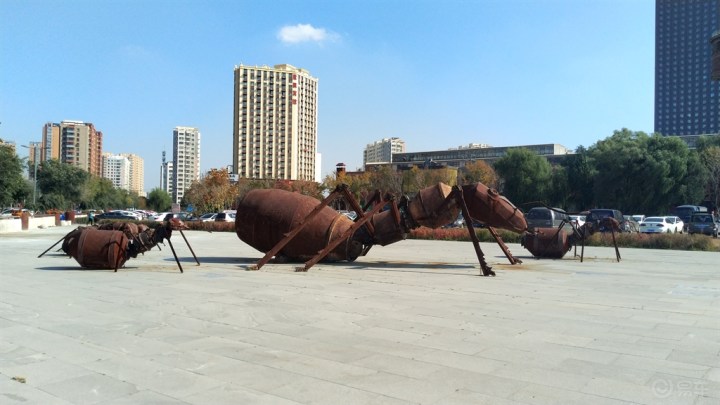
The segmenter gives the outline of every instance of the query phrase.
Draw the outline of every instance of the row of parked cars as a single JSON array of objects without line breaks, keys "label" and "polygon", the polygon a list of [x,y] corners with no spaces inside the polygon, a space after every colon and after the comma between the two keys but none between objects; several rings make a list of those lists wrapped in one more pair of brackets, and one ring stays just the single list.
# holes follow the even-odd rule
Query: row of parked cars
[{"label": "row of parked cars", "polygon": [[113,220],[145,220],[163,222],[175,218],[188,222],[198,221],[203,222],[214,221],[235,222],[235,211],[228,210],[217,213],[210,213],[204,214],[198,217],[191,213],[185,212],[176,213],[168,212],[163,212],[157,213],[153,212],[122,210],[112,210],[106,212],[98,213],[94,216],[96,220],[108,219]]},{"label": "row of parked cars", "polygon": [[529,210],[525,216],[528,223],[528,229],[539,228],[558,227],[564,224],[570,229],[572,222],[577,228],[589,221],[598,223],[602,219],[608,217],[615,218],[620,224],[621,230],[625,232],[654,233],[680,233],[687,232],[691,234],[705,234],[717,238],[720,231],[720,224],[713,214],[706,212],[696,212],[691,214],[687,223],[677,216],[658,216],[646,217],[642,215],[623,215],[619,210],[609,209],[591,209],[584,215],[568,215],[564,210],[557,208],[536,207]]},{"label": "row of parked cars", "polygon": [[165,212],[158,214],[152,219],[156,221],[166,221],[175,218],[188,222],[235,222],[236,211],[232,210],[226,210],[222,212],[212,213],[207,213],[200,216],[196,216],[192,213],[184,212],[179,213]]}]

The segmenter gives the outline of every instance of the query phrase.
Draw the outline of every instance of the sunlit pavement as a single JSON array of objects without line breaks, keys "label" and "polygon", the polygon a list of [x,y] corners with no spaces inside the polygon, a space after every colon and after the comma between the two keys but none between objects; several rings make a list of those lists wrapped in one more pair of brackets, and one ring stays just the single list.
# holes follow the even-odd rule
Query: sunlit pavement
[{"label": "sunlit pavement", "polygon": [[720,253],[621,249],[622,261],[617,264],[612,248],[588,248],[582,264],[569,253],[564,260],[535,260],[518,244],[509,247],[525,263],[511,267],[495,244],[481,244],[498,277],[482,278],[471,243],[406,240],[387,247],[376,247],[353,263],[319,264],[306,273],[295,273],[292,264],[268,264],[259,271],[244,270],[262,256],[231,233],[185,232],[202,265],[197,266],[179,233],[172,240],[186,272],[180,274],[168,246],[150,251],[117,272],[81,270],[74,261],[53,250],[40,259],[36,257],[72,228],[64,227],[0,235],[0,404],[407,404],[720,404]]}]

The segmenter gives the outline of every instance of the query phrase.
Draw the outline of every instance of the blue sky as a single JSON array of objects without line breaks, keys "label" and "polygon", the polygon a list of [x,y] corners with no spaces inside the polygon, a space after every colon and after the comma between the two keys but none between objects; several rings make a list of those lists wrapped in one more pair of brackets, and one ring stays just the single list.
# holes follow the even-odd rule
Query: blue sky
[{"label": "blue sky", "polygon": [[322,153],[322,176],[333,172],[336,162],[346,163],[350,171],[361,166],[364,145],[386,137],[404,138],[408,151],[442,150],[472,143],[506,146],[557,142],[569,148],[591,145],[622,128],[653,132],[654,41],[654,2],[650,0],[496,0],[242,1],[139,0],[119,1],[86,0],[1,0],[0,13],[0,137],[21,145],[40,140],[42,126],[47,121],[80,120],[92,123],[104,133],[104,151],[139,154],[145,161],[145,190],[158,186],[162,149],[172,152],[172,131],[175,126],[197,126],[202,133],[201,164],[203,171],[232,164],[233,66],[288,64],[307,69],[319,82],[318,150]]}]

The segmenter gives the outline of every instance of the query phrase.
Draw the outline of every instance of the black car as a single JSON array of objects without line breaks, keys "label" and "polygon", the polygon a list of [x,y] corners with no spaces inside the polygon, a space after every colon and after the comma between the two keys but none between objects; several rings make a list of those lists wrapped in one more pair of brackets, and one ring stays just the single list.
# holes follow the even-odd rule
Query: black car
[{"label": "black car", "polygon": [[163,221],[168,221],[174,218],[181,219],[179,220],[186,221],[191,221],[195,218],[192,214],[184,212],[180,212],[182,213],[169,213],[164,216]]},{"label": "black car", "polygon": [[699,233],[700,234],[710,235],[717,239],[719,231],[719,225],[717,221],[713,215],[709,213],[705,212],[703,213],[696,213],[691,215],[688,226],[688,233],[691,234]]},{"label": "black car", "polygon": [[120,211],[110,211],[99,214],[95,215],[95,221],[104,220],[138,220],[137,216],[127,214]]},{"label": "black car", "polygon": [[608,217],[614,218],[620,226],[620,230],[626,230],[626,227],[624,225],[625,219],[621,211],[614,209],[591,209],[586,216],[586,223],[593,223],[596,229],[602,232],[606,232],[611,231],[600,224],[601,220]]},{"label": "black car", "polygon": [[528,225],[528,229],[541,228],[554,228],[559,227],[562,225],[568,225],[565,227],[568,231],[572,231],[570,223],[570,219],[566,212],[560,208],[534,207],[529,210],[525,217]]}]

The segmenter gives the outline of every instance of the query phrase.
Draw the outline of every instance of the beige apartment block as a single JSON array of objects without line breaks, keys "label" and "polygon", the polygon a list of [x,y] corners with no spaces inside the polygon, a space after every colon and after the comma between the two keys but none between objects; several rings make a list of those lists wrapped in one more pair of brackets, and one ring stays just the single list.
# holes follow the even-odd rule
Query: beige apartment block
[{"label": "beige apartment block", "polygon": [[144,188],[144,160],[139,156],[135,154],[129,153],[121,153],[120,155],[127,158],[130,162],[130,166],[129,191],[132,192],[137,193],[138,196],[145,196],[146,194]]},{"label": "beige apartment block", "polygon": [[43,160],[58,159],[62,162],[76,166],[96,176],[102,176],[102,132],[96,130],[93,124],[80,121],[73,121],[67,120],[60,123],[46,123],[43,128],[42,141],[43,146],[41,154]]},{"label": "beige apartment block", "polygon": [[41,151],[41,159],[42,161],[54,159],[60,159],[60,124],[49,122],[43,126],[42,141],[43,148]]},{"label": "beige apartment block", "polygon": [[233,171],[242,178],[265,179],[315,180],[316,175],[317,131],[317,111],[318,79],[311,76],[307,70],[284,64],[272,66],[235,66],[234,75]]}]

